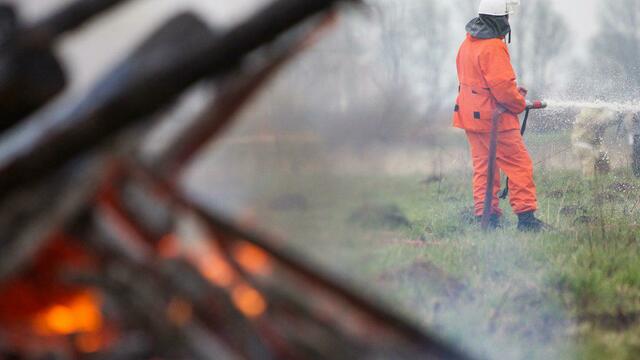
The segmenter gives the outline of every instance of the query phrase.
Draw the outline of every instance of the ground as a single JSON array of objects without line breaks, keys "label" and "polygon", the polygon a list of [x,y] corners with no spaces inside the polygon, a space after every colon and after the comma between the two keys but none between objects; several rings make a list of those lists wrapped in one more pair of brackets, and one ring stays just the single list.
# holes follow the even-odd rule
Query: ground
[{"label": "ground", "polygon": [[[632,176],[625,166],[619,166],[610,176],[586,180],[568,158],[557,167],[542,163],[548,156],[541,149],[562,149],[568,134],[529,137],[534,156],[540,204],[538,215],[556,229],[542,234],[525,234],[515,231],[516,219],[508,214],[503,230],[483,234],[471,215],[470,171],[461,167],[445,167],[446,171],[433,170],[432,175],[346,172],[331,175],[327,172],[295,170],[283,179],[276,170],[261,174],[259,195],[245,196],[253,206],[250,217],[290,239],[288,244],[315,263],[332,271],[338,277],[353,284],[354,290],[374,294],[411,320],[419,323],[481,358],[498,359],[631,359],[640,351],[640,248],[638,216],[640,212],[640,181]],[[510,214],[507,203],[503,201],[505,212]]]}]

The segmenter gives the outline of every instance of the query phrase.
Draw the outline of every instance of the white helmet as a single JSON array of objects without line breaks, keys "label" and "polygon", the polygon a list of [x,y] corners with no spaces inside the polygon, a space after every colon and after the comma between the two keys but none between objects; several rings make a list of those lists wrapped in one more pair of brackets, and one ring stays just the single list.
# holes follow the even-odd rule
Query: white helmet
[{"label": "white helmet", "polygon": [[516,10],[520,4],[520,0],[481,0],[479,8],[479,14],[486,15],[501,16],[514,14]]}]

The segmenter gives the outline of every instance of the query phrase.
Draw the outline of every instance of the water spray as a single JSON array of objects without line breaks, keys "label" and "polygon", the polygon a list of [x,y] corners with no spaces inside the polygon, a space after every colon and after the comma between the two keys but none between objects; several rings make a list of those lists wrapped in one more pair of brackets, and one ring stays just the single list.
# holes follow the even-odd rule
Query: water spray
[{"label": "water spray", "polygon": [[[487,180],[487,188],[485,194],[485,199],[483,209],[483,213],[481,221],[481,225],[484,230],[488,229],[491,214],[493,198],[493,186],[495,177],[497,146],[497,141],[499,120],[502,114],[508,110],[499,105],[496,110],[492,119],[491,133]],[[544,109],[548,106],[547,102],[540,100],[526,101],[525,115],[520,132],[523,137],[526,129],[530,111],[536,109]],[[499,198],[504,199],[508,196],[509,190],[509,180],[507,177],[505,188],[500,195]]]},{"label": "water spray", "polygon": [[547,101],[549,108],[569,109],[605,109],[618,112],[634,112],[632,113],[640,112],[640,102],[636,101],[624,102],[591,101],[576,101],[554,100]]}]

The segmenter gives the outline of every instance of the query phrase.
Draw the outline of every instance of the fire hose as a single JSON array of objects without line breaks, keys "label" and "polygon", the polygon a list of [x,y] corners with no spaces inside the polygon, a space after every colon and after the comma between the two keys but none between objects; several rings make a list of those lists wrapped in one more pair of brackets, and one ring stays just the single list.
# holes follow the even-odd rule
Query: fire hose
[{"label": "fire hose", "polygon": [[[485,198],[483,208],[483,214],[481,220],[481,225],[483,229],[488,229],[494,196],[493,191],[493,186],[495,179],[495,171],[497,164],[497,150],[498,130],[499,122],[501,115],[507,111],[504,107],[499,105],[493,115],[491,127],[487,181],[487,186],[485,194]],[[527,101],[526,105],[525,114],[520,133],[523,136],[526,130],[529,114],[532,109],[543,109],[547,107],[547,103],[543,101],[537,100],[535,101]],[[508,196],[509,188],[509,179],[507,178],[505,188],[499,196],[500,199],[504,199]]]}]

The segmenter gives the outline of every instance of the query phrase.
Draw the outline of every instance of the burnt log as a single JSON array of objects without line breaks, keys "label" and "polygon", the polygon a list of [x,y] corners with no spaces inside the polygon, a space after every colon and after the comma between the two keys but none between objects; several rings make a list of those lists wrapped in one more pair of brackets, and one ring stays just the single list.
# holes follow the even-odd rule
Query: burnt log
[{"label": "burnt log", "polygon": [[63,90],[67,82],[66,76],[62,67],[49,46],[33,46],[24,44],[18,36],[20,32],[19,23],[13,8],[7,5],[0,5],[0,112],[2,116],[0,120],[0,133],[13,126],[20,120],[42,106]]}]

